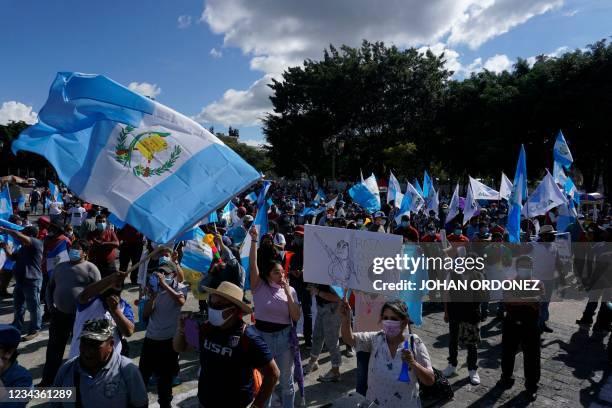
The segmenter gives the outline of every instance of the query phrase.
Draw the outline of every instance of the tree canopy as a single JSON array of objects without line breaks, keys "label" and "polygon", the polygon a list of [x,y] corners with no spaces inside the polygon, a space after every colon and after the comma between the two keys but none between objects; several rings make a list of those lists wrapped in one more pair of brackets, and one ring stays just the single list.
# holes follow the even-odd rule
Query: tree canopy
[{"label": "tree canopy", "polygon": [[[604,40],[555,58],[539,55],[533,64],[519,58],[511,71],[496,73],[484,70],[464,79],[453,79],[444,64],[444,55],[436,56],[430,52],[420,53],[414,48],[404,50],[366,41],[358,48],[329,46],[320,61],[306,60],[302,67],[293,67],[284,72],[282,80],[271,83],[273,111],[264,119],[264,133],[270,145],[270,155],[278,175],[293,176],[305,171],[320,179],[331,176],[332,155],[337,156],[335,161],[337,178],[356,179],[360,168],[380,174],[393,170],[396,175],[412,179],[426,169],[439,177],[450,175],[455,180],[469,175],[498,178],[502,170],[512,178],[521,142],[526,145],[529,176],[537,179],[547,167],[552,170],[552,149],[557,132],[563,130],[574,157],[575,175],[586,190],[594,190],[597,176],[603,176],[607,194],[612,187],[612,166],[609,159],[612,124],[607,118],[612,108],[612,46]],[[332,148],[343,141],[344,149]]]}]

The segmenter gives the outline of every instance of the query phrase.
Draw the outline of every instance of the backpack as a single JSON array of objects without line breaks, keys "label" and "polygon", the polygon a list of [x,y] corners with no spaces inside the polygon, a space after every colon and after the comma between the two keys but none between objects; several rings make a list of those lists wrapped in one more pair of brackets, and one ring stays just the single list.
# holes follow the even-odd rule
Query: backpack
[{"label": "backpack", "polygon": [[[419,381],[419,392],[421,399],[433,399],[437,401],[444,401],[452,399],[454,396],[454,392],[449,382],[442,372],[436,368],[432,367],[434,374],[434,384],[429,386],[425,385]],[[414,348],[414,339],[411,333],[410,340],[412,353],[416,356]]]}]

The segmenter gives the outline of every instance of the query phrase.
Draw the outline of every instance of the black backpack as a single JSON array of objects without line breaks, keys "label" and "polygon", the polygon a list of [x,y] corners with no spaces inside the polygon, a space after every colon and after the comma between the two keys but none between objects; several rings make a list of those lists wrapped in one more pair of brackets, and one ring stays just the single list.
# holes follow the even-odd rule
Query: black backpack
[{"label": "black backpack", "polygon": [[[433,384],[429,386],[425,385],[419,381],[419,392],[421,399],[435,400],[437,402],[454,399],[454,392],[448,380],[441,371],[433,367],[432,367],[435,379]],[[414,341],[411,333],[411,347],[413,355],[416,356],[414,348]]]}]

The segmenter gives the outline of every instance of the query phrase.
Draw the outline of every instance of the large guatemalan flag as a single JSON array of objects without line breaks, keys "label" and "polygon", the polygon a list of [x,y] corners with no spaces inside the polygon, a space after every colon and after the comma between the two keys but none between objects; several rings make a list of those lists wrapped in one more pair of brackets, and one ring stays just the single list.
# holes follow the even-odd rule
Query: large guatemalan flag
[{"label": "large guatemalan flag", "polygon": [[107,207],[120,220],[128,223],[156,242],[166,243],[260,179],[260,174],[217,138],[191,119],[163,105],[138,94],[104,76],[65,72],[58,74],[51,87],[49,98],[39,114],[39,122],[25,130],[13,145],[13,151],[25,150],[42,155],[54,166],[60,179],[82,199]]}]

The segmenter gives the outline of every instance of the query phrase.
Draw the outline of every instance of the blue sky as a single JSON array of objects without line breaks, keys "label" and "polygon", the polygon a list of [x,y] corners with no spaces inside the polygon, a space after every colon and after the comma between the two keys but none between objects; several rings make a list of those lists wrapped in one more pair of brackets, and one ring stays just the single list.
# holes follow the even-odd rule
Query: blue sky
[{"label": "blue sky", "polygon": [[35,114],[45,102],[49,86],[57,71],[75,71],[104,74],[119,82],[156,95],[157,100],[209,126],[225,131],[230,124],[241,129],[241,138],[255,143],[263,138],[257,121],[269,107],[267,83],[289,65],[297,64],[305,58],[317,58],[328,43],[358,45],[362,39],[381,40],[401,46],[431,47],[435,51],[446,50],[450,66],[461,76],[478,69],[500,70],[509,67],[518,56],[525,58],[577,48],[611,35],[612,2],[605,0],[433,0],[378,1],[372,0],[301,1],[293,0],[211,0],[151,1],[1,0],[0,5],[0,56],[0,123],[13,119],[35,120]]}]

